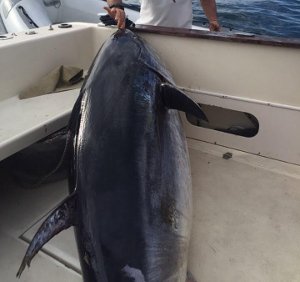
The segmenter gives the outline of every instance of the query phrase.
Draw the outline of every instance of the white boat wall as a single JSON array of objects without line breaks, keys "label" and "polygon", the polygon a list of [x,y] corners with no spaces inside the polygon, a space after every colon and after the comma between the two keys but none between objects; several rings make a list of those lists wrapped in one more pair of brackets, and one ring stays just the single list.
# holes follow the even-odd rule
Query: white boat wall
[{"label": "white boat wall", "polygon": [[[203,106],[213,126],[207,126],[182,116],[187,136],[191,161],[193,182],[194,219],[189,261],[189,268],[198,281],[212,282],[239,281],[248,282],[300,281],[299,263],[300,227],[298,223],[300,215],[300,95],[300,41],[257,37],[243,37],[227,34],[138,26],[136,30],[157,52],[172,74],[177,85]],[[0,161],[6,158],[66,125],[71,110],[78,94],[78,89],[21,100],[17,97],[23,89],[36,82],[56,67],[62,65],[76,66],[87,70],[101,45],[117,29],[86,23],[72,23],[70,28],[61,28],[57,25],[35,29],[35,34],[18,33],[14,36],[8,35],[6,40],[0,40],[0,62],[2,71],[0,77]],[[38,190],[26,191],[17,186],[3,182],[6,177],[1,177],[2,195],[0,201],[0,242],[2,253],[0,260],[0,281],[14,281],[15,274],[30,239],[36,227],[35,223],[67,193],[67,185],[65,181],[47,185]],[[80,271],[73,234],[70,230],[49,242],[33,261],[30,270],[24,273],[20,281],[55,281],[81,281]],[[246,125],[253,120],[253,134],[236,134]],[[224,111],[230,114],[224,118]],[[7,268],[7,257],[10,263]]]},{"label": "white boat wall", "polygon": [[[257,134],[249,138],[200,127],[196,127],[186,120],[185,124],[188,136],[205,141],[291,163],[300,164],[300,154],[299,150],[300,136],[297,131],[300,126],[300,100],[299,95],[300,83],[298,79],[300,68],[299,48],[294,48],[298,43],[281,44],[280,40],[276,41],[260,40],[254,37],[248,38],[208,33],[200,34],[196,31],[187,31],[184,36],[176,36],[172,33],[168,35],[153,33],[145,33],[149,29],[145,26],[143,36],[154,46],[171,70],[177,84],[201,104],[212,105],[251,114],[257,119],[259,129]],[[24,33],[5,41],[0,42],[1,52],[1,66],[7,66],[1,76],[0,81],[2,88],[1,99],[14,97],[25,87],[60,64],[73,64],[87,69],[97,50],[104,40],[115,29],[86,24],[74,24],[71,28],[65,30],[56,26],[54,31],[44,28],[37,30],[38,34],[28,35]],[[153,28],[162,31],[169,29]],[[20,58],[19,53],[27,55]]]}]

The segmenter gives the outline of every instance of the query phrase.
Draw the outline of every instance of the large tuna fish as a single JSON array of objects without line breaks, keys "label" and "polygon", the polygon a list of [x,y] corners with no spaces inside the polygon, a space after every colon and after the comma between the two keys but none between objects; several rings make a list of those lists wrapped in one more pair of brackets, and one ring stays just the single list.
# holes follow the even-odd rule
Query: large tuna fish
[{"label": "large tuna fish", "polygon": [[62,230],[75,224],[76,235],[84,281],[93,282],[116,282],[129,281],[150,282],[175,281],[181,282],[186,280],[187,256],[190,233],[192,209],[190,166],[185,136],[177,109],[193,114],[200,118],[206,119],[199,106],[174,86],[172,79],[155,54],[140,38],[130,31],[117,31],[103,46],[95,59],[72,113],[69,128],[69,151],[72,161],[69,180],[70,196],[59,205],[44,222],[31,242],[17,275],[20,276],[26,264],[29,266],[31,259],[48,240]]}]

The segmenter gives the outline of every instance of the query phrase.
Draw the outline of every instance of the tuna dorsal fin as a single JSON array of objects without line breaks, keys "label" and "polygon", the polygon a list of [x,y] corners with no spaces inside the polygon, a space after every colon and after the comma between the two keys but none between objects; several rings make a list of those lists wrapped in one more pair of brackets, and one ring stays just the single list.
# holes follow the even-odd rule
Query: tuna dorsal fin
[{"label": "tuna dorsal fin", "polygon": [[27,264],[28,268],[32,259],[45,244],[53,237],[61,231],[68,228],[73,225],[75,225],[75,214],[77,198],[77,194],[73,193],[60,203],[57,208],[54,209],[42,224],[35,235],[30,244],[28,248],[18,271],[16,275],[19,279]]},{"label": "tuna dorsal fin", "polygon": [[176,109],[195,116],[203,120],[208,121],[207,117],[206,116],[198,104],[196,103],[184,93],[177,88],[170,84],[166,83],[162,83],[161,86],[161,92],[163,100],[164,103],[167,108],[172,109]]}]

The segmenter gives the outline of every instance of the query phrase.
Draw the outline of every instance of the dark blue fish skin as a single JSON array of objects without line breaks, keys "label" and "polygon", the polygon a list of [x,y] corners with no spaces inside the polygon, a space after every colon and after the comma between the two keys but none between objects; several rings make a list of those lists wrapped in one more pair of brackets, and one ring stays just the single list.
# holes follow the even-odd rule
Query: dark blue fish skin
[{"label": "dark blue fish skin", "polygon": [[172,83],[172,79],[155,54],[136,35],[129,31],[119,31],[105,43],[95,60],[72,115],[71,130],[75,135],[73,164],[70,174],[70,191],[75,190],[78,197],[76,234],[84,280],[90,282],[100,282],[144,281],[151,282],[172,281],[180,282],[185,281],[188,245],[192,217],[191,178],[186,140],[178,112],[166,107],[160,93],[160,85],[164,82]]}]

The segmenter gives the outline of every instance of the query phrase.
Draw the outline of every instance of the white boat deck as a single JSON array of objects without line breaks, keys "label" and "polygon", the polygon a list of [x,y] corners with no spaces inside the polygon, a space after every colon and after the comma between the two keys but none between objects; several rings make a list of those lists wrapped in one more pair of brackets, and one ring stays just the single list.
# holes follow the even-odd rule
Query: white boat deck
[{"label": "white boat deck", "polygon": [[[246,282],[261,281],[265,282],[300,281],[300,167],[282,162],[190,139],[189,143],[194,190],[194,221],[190,252],[189,268],[199,281],[210,282],[241,281]],[[28,244],[26,240],[30,239],[39,220],[67,194],[67,186],[66,181],[46,185],[34,190],[23,189],[14,184],[5,171],[1,168],[0,227],[0,281],[7,282],[18,281],[15,276]],[[25,270],[19,281],[24,282],[68,282],[81,281],[80,270],[73,233],[71,229],[63,232],[47,244],[44,250],[33,259],[30,269]],[[230,151],[234,156],[226,161],[222,155]]]}]

